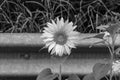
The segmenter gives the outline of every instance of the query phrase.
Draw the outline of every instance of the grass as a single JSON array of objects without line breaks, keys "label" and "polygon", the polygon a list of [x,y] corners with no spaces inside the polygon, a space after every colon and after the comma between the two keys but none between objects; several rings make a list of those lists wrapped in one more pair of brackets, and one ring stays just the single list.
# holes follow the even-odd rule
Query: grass
[{"label": "grass", "polygon": [[[66,19],[70,19],[68,20],[73,21],[74,25],[78,25],[77,29],[79,32],[86,33],[95,33],[100,32],[95,28],[98,26],[102,24],[106,24],[110,22],[117,20],[115,19],[120,20],[120,14],[118,10],[120,2],[118,0],[114,1],[114,0],[104,2],[101,0],[88,0],[90,1],[80,0],[73,1],[71,0],[43,0],[39,1],[31,0],[30,1],[26,0],[26,1],[19,0],[13,1],[15,0],[4,0],[1,2],[0,9],[0,27],[1,25],[0,32],[3,33],[41,33],[43,29],[43,27],[45,27],[47,22],[51,21],[51,19],[55,20],[57,16],[58,17],[63,17]],[[30,5],[32,6],[29,6]]]}]

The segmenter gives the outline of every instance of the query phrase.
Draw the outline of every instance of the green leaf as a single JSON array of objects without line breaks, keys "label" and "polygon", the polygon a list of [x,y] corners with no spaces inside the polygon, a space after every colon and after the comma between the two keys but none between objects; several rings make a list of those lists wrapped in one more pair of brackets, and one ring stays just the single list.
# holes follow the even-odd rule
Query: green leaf
[{"label": "green leaf", "polygon": [[100,33],[94,36],[83,38],[83,40],[86,39],[94,38],[103,39],[103,38],[105,34],[106,33]]},{"label": "green leaf", "polygon": [[103,39],[103,38],[105,34],[106,33],[101,33],[94,36],[94,38],[96,38]]},{"label": "green leaf", "polygon": [[109,25],[101,25],[97,27],[96,28],[96,29],[105,30],[106,30],[107,27],[108,29]]},{"label": "green leaf", "polygon": [[120,58],[120,47],[119,46],[116,50],[115,48],[115,53],[114,51],[115,55],[114,56],[116,60],[119,60]]},{"label": "green leaf", "polygon": [[120,55],[120,47],[116,49],[115,52],[116,55]]},{"label": "green leaf", "polygon": [[[89,48],[90,48],[95,45],[100,44],[100,43],[105,44],[105,40],[102,38],[105,36],[105,32],[101,33],[100,33],[94,36],[90,37],[83,38],[83,40],[86,39],[95,38],[102,39],[102,41],[96,42],[90,45]],[[109,36],[108,35],[108,37],[109,37]]]},{"label": "green leaf", "polygon": [[118,22],[114,24],[110,24],[110,25],[107,29],[106,27],[106,31],[108,31],[112,37],[113,36],[114,36],[119,29],[120,27],[120,22]]},{"label": "green leaf", "polygon": [[108,64],[102,63],[96,63],[93,68],[93,75],[94,73],[95,80],[99,80],[107,75],[112,66],[111,65],[109,62]]},{"label": "green leaf", "polygon": [[95,78],[92,72],[91,74],[87,74],[83,79],[84,80],[95,80]]},{"label": "green leaf", "polygon": [[102,30],[109,32],[112,37],[114,37],[115,34],[117,34],[115,33],[119,31],[120,27],[120,22],[118,21],[115,22],[117,23],[110,23],[107,25],[103,25],[96,28]]},{"label": "green leaf", "polygon": [[90,48],[95,45],[103,43],[101,44],[105,44],[105,41],[98,41],[100,42],[96,42],[90,45],[89,48]]},{"label": "green leaf", "polygon": [[42,70],[38,75],[36,80],[53,80],[58,77],[58,74],[54,74],[52,73],[50,68],[45,68],[47,69]]},{"label": "green leaf", "polygon": [[69,76],[67,80],[80,80],[80,79],[77,75],[73,74],[69,75]]}]

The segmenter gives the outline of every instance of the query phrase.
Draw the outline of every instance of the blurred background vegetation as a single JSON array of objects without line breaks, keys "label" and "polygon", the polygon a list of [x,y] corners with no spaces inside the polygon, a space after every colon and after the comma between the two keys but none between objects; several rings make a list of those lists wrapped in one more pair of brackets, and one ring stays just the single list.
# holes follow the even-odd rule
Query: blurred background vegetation
[{"label": "blurred background vegetation", "polygon": [[111,22],[113,22],[113,24],[116,20],[120,20],[120,1],[118,0],[0,0],[0,33],[40,33],[43,31],[43,27],[45,27],[47,22],[49,22],[52,20],[50,19],[56,20],[56,17],[64,17],[65,20],[68,19],[74,23],[74,25],[76,25],[78,26],[76,30],[82,33],[96,33],[100,32],[95,28],[98,26],[107,24]]}]

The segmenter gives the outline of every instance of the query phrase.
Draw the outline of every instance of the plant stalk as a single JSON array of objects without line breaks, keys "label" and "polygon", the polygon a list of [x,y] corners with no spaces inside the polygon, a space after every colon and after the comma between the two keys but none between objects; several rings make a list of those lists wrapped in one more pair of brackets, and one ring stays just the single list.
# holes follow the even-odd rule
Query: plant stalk
[{"label": "plant stalk", "polygon": [[[112,47],[111,59],[111,65],[112,66],[114,59],[114,55],[115,49],[114,51],[115,43],[115,37],[114,36],[116,35],[112,36],[112,42],[111,49]],[[112,67],[111,67],[110,74],[110,80],[112,80]]]},{"label": "plant stalk", "polygon": [[59,67],[59,80],[62,80],[62,64],[60,64]]}]

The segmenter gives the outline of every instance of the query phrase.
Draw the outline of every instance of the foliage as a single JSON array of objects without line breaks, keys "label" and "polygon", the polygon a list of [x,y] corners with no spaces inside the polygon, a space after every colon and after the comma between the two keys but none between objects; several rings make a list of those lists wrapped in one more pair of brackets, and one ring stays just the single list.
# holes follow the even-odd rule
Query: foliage
[{"label": "foliage", "polygon": [[[93,68],[93,72],[92,76],[93,75],[92,78],[94,75],[95,80],[99,80],[103,78],[104,77],[106,77],[106,74],[107,76],[109,71],[110,77],[109,79],[107,77],[106,80],[111,80],[112,80],[112,76],[114,73],[112,72],[120,72],[115,70],[119,70],[120,65],[119,67],[118,64],[119,66],[119,61],[114,57],[119,55],[119,52],[120,48],[119,46],[116,50],[115,47],[115,42],[117,38],[117,35],[120,29],[120,25],[119,27],[120,21],[116,20],[116,21],[112,23],[113,22],[108,23],[105,25],[97,27],[98,29],[103,30],[102,32],[95,35],[96,36],[88,37],[84,38],[83,40],[87,39],[94,38],[102,39],[103,40],[94,44],[91,45],[93,45],[100,44],[98,43],[103,43],[108,47],[111,57],[110,56],[110,61],[106,63],[102,64],[104,63],[96,63]],[[91,76],[87,76],[87,78],[91,77]],[[108,40],[111,39],[111,41]]]},{"label": "foliage", "polygon": [[42,70],[38,75],[36,79],[37,80],[52,80],[58,77],[58,74],[53,74],[50,68],[46,68]]},{"label": "foliage", "polygon": [[1,29],[0,27],[0,32],[11,33],[35,33],[42,32],[44,26],[45,28],[46,24],[46,23],[52,19],[56,19],[57,16],[66,18],[64,19],[69,19],[74,22],[74,24],[78,26],[77,29],[80,32],[84,33],[95,32],[99,32],[96,27],[102,24],[107,24],[105,23],[113,22],[117,19],[118,21],[120,18],[120,14],[118,10],[119,8],[119,4],[120,4],[119,0],[110,0],[105,1],[99,0],[78,0],[74,1],[70,0],[39,0],[41,1],[33,0],[26,0],[24,1],[20,0],[2,0],[0,6],[0,23]]},{"label": "foliage", "polygon": [[72,5],[67,1],[61,0],[62,1],[58,0],[44,0],[39,2],[37,1],[27,1],[27,0],[23,2],[19,0],[16,1],[12,0],[5,0],[1,3],[0,8],[0,16],[1,18],[0,23],[1,27],[0,32],[9,32],[14,33],[12,32],[16,33],[16,32],[18,33],[31,32],[29,33],[33,32],[31,33],[41,32],[41,30],[42,30],[45,25],[46,27],[46,22],[50,21],[51,19],[55,19],[56,16],[60,16],[60,13],[62,17],[64,12],[65,13],[67,14],[65,15],[71,15],[68,13],[68,9],[69,11],[73,9]]},{"label": "foliage", "polygon": [[[89,1],[81,0],[79,2],[79,8],[74,8],[76,7],[72,4],[70,4],[70,1],[65,0],[69,7],[67,8],[63,5],[64,1],[63,0],[59,0],[60,5],[57,8],[60,11],[55,10],[54,12],[54,8],[56,8],[56,7],[51,6],[51,4],[50,4],[46,6],[50,6],[47,9],[45,7],[47,13],[47,17],[46,20],[50,21],[48,20],[54,19],[58,16],[66,18],[69,18],[69,20],[73,21],[76,26],[77,24],[77,30],[84,33],[94,32],[99,33],[96,35],[91,37],[87,37],[81,40],[83,40],[92,38],[96,38],[101,40],[102,41],[93,44],[92,43],[90,47],[92,47],[92,46],[100,43],[104,44],[108,47],[110,54],[110,60],[108,62],[104,63],[96,63],[93,67],[93,72],[87,75],[82,79],[85,80],[100,80],[105,77],[106,79],[107,80],[112,80],[114,69],[113,68],[114,64],[116,61],[116,60],[115,56],[120,54],[119,53],[120,48],[115,49],[115,42],[117,38],[117,33],[119,33],[120,27],[120,13],[118,12],[113,11],[118,8],[120,2],[118,0],[114,0],[108,1],[108,0],[105,2],[101,0],[87,0]],[[76,75],[72,75],[68,77],[67,80],[79,80],[78,76]],[[60,67],[59,80],[61,80],[61,71],[62,67],[60,64]],[[53,7],[52,8],[51,12],[48,11],[51,7]],[[73,12],[73,16],[71,12],[71,15],[70,13],[71,9]],[[106,75],[110,75],[108,79],[106,76]],[[49,2],[47,3],[51,3],[52,1],[48,0]],[[65,16],[64,12],[64,10],[67,14]],[[51,15],[51,13],[52,11],[53,15]],[[77,1],[76,5],[78,3]],[[115,8],[112,7],[115,6]],[[108,40],[110,39],[111,41]],[[61,5],[62,3],[62,7]],[[56,13],[57,11],[57,14]],[[54,2],[54,0],[53,1]]]},{"label": "foliage", "polygon": [[[93,44],[91,45],[95,45],[101,43],[105,44],[105,46],[107,46],[109,50],[110,54],[110,60],[105,63],[97,63],[93,66],[93,70],[92,73],[89,74],[84,77],[83,80],[100,80],[105,77],[106,79],[107,80],[112,80],[113,75],[114,73],[112,72],[120,72],[115,70],[119,70],[120,61],[119,61],[114,57],[117,55],[119,55],[120,47],[119,47],[115,49],[115,42],[117,38],[117,35],[120,29],[120,25],[119,27],[120,21],[116,20],[115,22],[110,22],[105,25],[104,25],[100,27],[98,25],[98,29],[103,30],[103,31],[99,33],[94,36],[90,37],[87,37],[80,40],[83,40],[92,38],[96,38],[101,40],[102,41]],[[72,75],[67,79],[69,80],[73,80],[73,79],[77,80],[80,79],[76,76],[78,75]],[[61,67],[62,67],[60,64],[60,69],[59,80],[61,80]],[[108,79],[106,76],[108,75],[110,75]],[[110,39],[111,41],[108,40]]]}]

